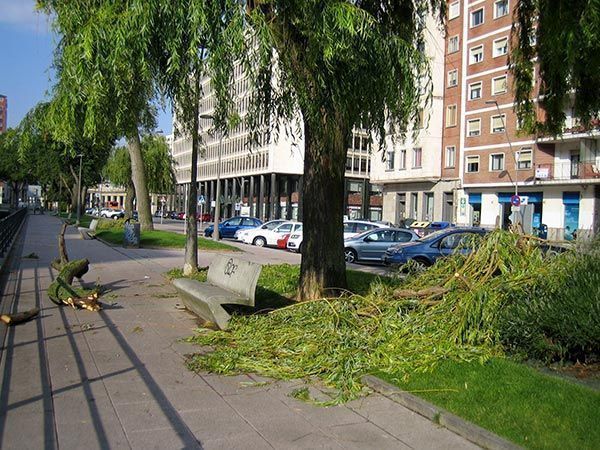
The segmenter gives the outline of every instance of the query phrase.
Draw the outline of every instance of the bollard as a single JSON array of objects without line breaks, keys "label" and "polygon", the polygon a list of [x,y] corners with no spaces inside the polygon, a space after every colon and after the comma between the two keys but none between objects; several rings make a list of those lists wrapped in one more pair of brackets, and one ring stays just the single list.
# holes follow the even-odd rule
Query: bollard
[{"label": "bollard", "polygon": [[140,248],[140,224],[136,222],[131,222],[130,219],[127,219],[124,224],[124,237],[123,246],[126,248]]}]

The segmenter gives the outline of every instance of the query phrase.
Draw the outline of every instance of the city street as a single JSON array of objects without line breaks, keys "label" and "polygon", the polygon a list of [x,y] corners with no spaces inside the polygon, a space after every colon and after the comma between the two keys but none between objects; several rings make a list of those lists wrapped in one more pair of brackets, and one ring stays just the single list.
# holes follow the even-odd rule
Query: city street
[{"label": "city street", "polygon": [[[224,239],[223,242],[241,249],[248,255],[248,259],[263,264],[280,264],[284,263],[291,264],[300,264],[301,258],[300,254],[281,249],[255,246],[237,242],[230,239]],[[159,218],[154,218],[154,221],[156,229],[175,232],[185,234],[185,221],[169,219],[163,219],[162,225]],[[382,265],[372,264],[349,264],[346,265],[349,269],[362,271],[382,275],[390,275],[392,269],[386,267]],[[205,223],[200,231],[199,235],[203,236],[202,230],[207,226],[211,225],[212,223],[207,224]]]}]

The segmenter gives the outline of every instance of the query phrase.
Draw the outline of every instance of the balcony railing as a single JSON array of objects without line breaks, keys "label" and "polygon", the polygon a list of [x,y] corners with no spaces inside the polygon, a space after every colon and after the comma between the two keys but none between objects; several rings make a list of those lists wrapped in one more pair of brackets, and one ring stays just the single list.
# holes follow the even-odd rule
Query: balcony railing
[{"label": "balcony railing", "polygon": [[558,180],[596,179],[600,180],[600,161],[593,160],[595,161],[569,161],[552,164],[536,164],[535,177],[538,181]]}]

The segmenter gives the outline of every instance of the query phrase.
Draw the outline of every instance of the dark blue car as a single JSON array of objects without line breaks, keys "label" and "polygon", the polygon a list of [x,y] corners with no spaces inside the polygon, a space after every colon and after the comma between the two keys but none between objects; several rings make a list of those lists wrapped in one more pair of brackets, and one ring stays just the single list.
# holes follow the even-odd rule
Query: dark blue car
[{"label": "dark blue car", "polygon": [[458,227],[439,230],[415,241],[407,243],[397,244],[388,248],[382,258],[384,264],[396,264],[401,265],[406,264],[409,260],[413,260],[423,266],[432,266],[438,258],[448,256],[455,252],[459,252],[466,254],[471,252],[474,245],[479,239],[488,232],[482,228],[464,227]]},{"label": "dark blue car", "polygon": [[[219,236],[223,238],[233,238],[239,229],[254,228],[262,225],[262,221],[256,218],[248,217],[236,216],[219,223]],[[211,225],[204,230],[205,237],[212,237],[214,229],[214,225]]]}]

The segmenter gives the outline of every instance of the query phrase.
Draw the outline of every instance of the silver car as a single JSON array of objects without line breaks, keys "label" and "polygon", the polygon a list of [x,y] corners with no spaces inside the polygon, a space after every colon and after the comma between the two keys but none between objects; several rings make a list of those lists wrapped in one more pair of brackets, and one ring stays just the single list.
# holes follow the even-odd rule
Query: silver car
[{"label": "silver car", "polygon": [[412,231],[407,229],[391,228],[385,228],[367,231],[344,241],[344,251],[345,261],[351,263],[359,261],[374,261],[381,262],[381,259],[387,249],[393,245],[400,243],[413,241],[419,239],[418,235]]}]

